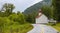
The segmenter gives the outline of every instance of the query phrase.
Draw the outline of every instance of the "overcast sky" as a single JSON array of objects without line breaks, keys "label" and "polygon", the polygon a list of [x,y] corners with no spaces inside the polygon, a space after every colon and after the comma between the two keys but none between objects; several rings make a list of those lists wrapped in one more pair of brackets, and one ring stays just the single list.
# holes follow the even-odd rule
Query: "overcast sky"
[{"label": "overcast sky", "polygon": [[15,5],[15,9],[14,10],[15,12],[18,11],[22,12],[27,8],[34,4],[39,2],[43,0],[0,0],[0,9],[4,3],[11,3]]}]

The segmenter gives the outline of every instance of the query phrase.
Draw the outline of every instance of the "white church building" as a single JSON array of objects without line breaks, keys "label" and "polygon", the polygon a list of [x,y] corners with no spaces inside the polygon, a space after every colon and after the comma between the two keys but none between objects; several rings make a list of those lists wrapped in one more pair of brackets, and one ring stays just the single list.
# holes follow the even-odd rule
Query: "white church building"
[{"label": "white church building", "polygon": [[49,21],[47,17],[48,16],[46,16],[42,13],[41,9],[40,9],[36,18],[36,24],[41,24],[39,23],[45,24],[46,22],[46,25]]}]

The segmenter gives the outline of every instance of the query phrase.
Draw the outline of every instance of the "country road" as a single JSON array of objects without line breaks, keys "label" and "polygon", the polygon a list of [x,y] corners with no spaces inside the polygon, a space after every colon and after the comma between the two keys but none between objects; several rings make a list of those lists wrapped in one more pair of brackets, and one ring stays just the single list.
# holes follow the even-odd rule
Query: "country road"
[{"label": "country road", "polygon": [[30,31],[26,33],[57,33],[57,31],[53,28],[49,26],[41,24],[31,24],[35,27]]}]

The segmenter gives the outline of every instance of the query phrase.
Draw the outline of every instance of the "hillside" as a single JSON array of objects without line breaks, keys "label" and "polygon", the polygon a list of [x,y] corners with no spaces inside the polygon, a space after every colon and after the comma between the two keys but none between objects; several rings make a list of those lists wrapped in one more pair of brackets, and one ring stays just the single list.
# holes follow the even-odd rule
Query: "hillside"
[{"label": "hillside", "polygon": [[38,10],[39,9],[43,6],[50,6],[51,4],[51,0],[44,0],[42,1],[37,3],[27,8],[23,13],[26,14],[32,14],[30,13],[36,12],[37,14]]}]

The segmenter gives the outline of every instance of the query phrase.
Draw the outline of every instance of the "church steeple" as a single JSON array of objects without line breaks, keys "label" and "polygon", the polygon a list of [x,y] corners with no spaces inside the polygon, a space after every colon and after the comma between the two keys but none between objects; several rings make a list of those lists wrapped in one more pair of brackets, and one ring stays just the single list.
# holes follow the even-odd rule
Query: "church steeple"
[{"label": "church steeple", "polygon": [[41,9],[39,9],[38,15],[40,16],[42,13]]},{"label": "church steeple", "polygon": [[40,8],[37,16],[38,19],[42,14],[42,12]]}]

